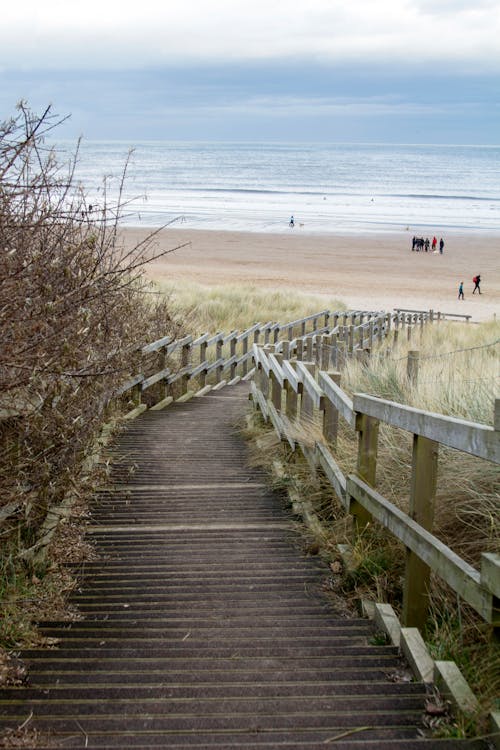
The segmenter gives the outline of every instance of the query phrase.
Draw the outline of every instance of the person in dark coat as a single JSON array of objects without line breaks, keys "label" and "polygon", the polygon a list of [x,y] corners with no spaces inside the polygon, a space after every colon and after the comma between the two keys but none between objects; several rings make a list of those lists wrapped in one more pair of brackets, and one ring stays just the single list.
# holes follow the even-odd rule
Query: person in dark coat
[{"label": "person in dark coat", "polygon": [[476,291],[477,290],[481,295],[480,284],[480,280],[481,282],[480,276],[479,274],[473,278],[473,281],[475,285],[473,291],[473,295]]}]

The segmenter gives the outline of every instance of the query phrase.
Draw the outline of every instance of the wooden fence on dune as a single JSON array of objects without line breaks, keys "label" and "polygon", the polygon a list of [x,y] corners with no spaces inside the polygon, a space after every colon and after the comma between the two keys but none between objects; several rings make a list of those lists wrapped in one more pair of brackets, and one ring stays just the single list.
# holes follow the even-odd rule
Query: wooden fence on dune
[{"label": "wooden fence on dune", "polygon": [[[428,323],[445,319],[442,313],[430,311],[396,311],[392,313],[359,311],[337,312],[323,311],[283,324],[274,322],[258,323],[243,331],[187,336],[174,340],[167,336],[141,347],[143,364],[142,371],[128,379],[116,393],[116,397],[126,397],[135,407],[129,417],[135,416],[148,408],[161,409],[176,399],[202,395],[212,389],[252,377],[255,367],[253,345],[258,344],[264,346],[288,341],[289,346],[295,347],[298,357],[307,356],[312,349],[321,353],[322,367],[341,367],[349,357],[367,358],[375,345],[387,339],[395,343],[401,334],[409,340]],[[446,319],[458,318],[463,316],[447,316]]]},{"label": "wooden fence on dune", "polygon": [[[359,311],[339,312],[324,311],[284,324],[273,323],[257,324],[241,332],[210,334],[171,341],[168,337],[142,347],[144,372],[129,379],[115,396],[127,399],[132,408],[127,416],[132,419],[147,409],[162,409],[173,401],[182,401],[242,380],[251,380],[251,398],[263,417],[292,448],[300,447],[314,470],[322,470],[344,510],[355,518],[358,530],[374,519],[404,544],[406,551],[406,567],[402,621],[407,626],[423,627],[427,614],[427,593],[431,571],[438,575],[498,633],[500,625],[500,554],[482,553],[480,570],[476,570],[432,534],[436,488],[439,444],[496,463],[500,463],[500,400],[496,400],[493,425],[478,424],[425,411],[364,394],[355,394],[352,399],[340,386],[340,369],[349,358],[357,358],[368,364],[376,344],[385,342],[384,352],[390,353],[391,346],[401,335],[412,341],[427,324],[446,319],[470,319],[466,316],[445,315],[431,311],[402,311],[387,313]],[[379,425],[383,423],[403,430],[413,435],[411,491],[407,514],[375,490]],[[352,472],[345,475],[334,458],[339,418],[358,434],[358,458]],[[417,377],[418,353],[415,349],[408,354],[407,375],[410,380]],[[319,425],[320,433],[311,448],[311,424]]]}]

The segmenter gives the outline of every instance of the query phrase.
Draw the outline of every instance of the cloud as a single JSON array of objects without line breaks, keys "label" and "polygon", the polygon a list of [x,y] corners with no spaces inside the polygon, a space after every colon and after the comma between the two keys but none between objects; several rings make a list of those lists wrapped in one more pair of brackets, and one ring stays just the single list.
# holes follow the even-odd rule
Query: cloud
[{"label": "cloud", "polygon": [[455,63],[462,60],[467,66],[500,68],[500,4],[495,0],[391,0],[351,0],[350,4],[341,0],[274,0],[254,0],[250,3],[239,0],[171,0],[166,3],[162,0],[89,0],[84,4],[47,0],[26,0],[20,4],[11,3],[3,12],[0,34],[0,65],[10,69],[98,69],[135,69],[170,64],[296,59],[334,62],[385,61],[409,63]]}]

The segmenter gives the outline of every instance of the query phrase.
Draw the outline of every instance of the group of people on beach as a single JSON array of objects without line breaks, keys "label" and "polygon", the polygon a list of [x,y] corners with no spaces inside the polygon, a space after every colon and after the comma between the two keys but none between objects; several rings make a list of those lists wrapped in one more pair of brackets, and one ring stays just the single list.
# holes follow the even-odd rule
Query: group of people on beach
[{"label": "group of people on beach", "polygon": [[[481,279],[480,274],[474,276],[472,280],[474,284],[473,293],[474,295],[477,290],[480,295],[481,293],[480,285]],[[465,300],[464,293],[464,283],[462,280],[459,285],[458,294],[458,300]]]},{"label": "group of people on beach", "polygon": [[[420,252],[421,251],[430,252],[428,251],[437,252],[438,241],[435,235],[431,241],[427,237],[424,241],[424,238],[419,238],[414,236],[412,239],[412,251]],[[439,253],[443,255],[444,247],[444,240],[440,237],[439,244]]]}]

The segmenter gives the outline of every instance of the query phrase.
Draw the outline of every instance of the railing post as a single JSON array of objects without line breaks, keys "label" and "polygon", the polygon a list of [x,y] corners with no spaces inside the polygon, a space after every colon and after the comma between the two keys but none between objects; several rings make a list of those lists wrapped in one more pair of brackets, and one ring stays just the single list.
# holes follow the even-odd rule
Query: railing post
[{"label": "railing post", "polygon": [[[297,416],[298,398],[297,394],[287,380],[285,384],[286,394],[286,413],[287,417],[291,420],[295,420]],[[284,359],[288,359],[289,353],[289,342],[286,341],[287,347],[286,351],[284,348],[283,353]],[[291,361],[289,361],[290,365],[295,364]]]},{"label": "railing post", "polygon": [[[338,409],[333,405],[329,399],[324,398],[323,421],[323,433],[328,442],[336,449],[338,434],[338,421],[339,423]],[[339,387],[341,382],[341,373],[336,371],[334,372],[327,372],[328,375]]]},{"label": "railing post", "polygon": [[495,399],[494,406],[494,413],[493,426],[495,431],[500,432],[500,399]]},{"label": "railing post", "polygon": [[374,324],[372,319],[370,319],[368,329],[368,345],[371,351],[373,348],[374,328]]},{"label": "railing post", "polygon": [[320,368],[325,371],[328,370],[330,361],[330,352],[331,346],[332,336],[328,335],[323,335],[321,338]]},{"label": "railing post", "polygon": [[[242,340],[242,356],[248,354],[248,334],[246,334]],[[245,359],[242,364],[242,375],[245,376],[248,372],[248,360]]]},{"label": "railing post", "polygon": [[298,339],[296,345],[296,356],[297,360],[302,361],[303,359],[303,341],[302,339]]},{"label": "railing post", "polygon": [[[359,412],[356,415],[356,429],[358,433],[358,443],[357,474],[362,480],[374,488],[376,481],[376,473],[378,442],[379,424],[379,420]],[[360,529],[372,521],[371,516],[358,502],[352,502],[350,512],[355,518],[357,528]]]},{"label": "railing post", "polygon": [[491,614],[491,622],[493,631],[492,636],[492,640],[498,644],[500,641],[500,597],[498,594],[500,575],[500,555],[495,553],[481,553],[481,569],[480,574],[481,586],[492,593],[491,605],[492,609]]},{"label": "railing post", "polygon": [[354,350],[354,326],[351,324],[348,329],[348,353],[351,358]]},{"label": "railing post", "polygon": [[[190,361],[191,348],[191,343],[183,345],[181,350],[180,365],[181,369],[182,369],[188,366]],[[182,394],[186,393],[188,389],[188,385],[190,377],[189,375],[183,375],[181,381],[181,386]]]},{"label": "railing post", "polygon": [[[270,375],[271,383],[271,401],[273,405],[278,412],[281,412],[282,398],[282,388],[275,374],[271,371]],[[283,359],[282,354],[275,354],[274,357],[278,361],[280,365]]]},{"label": "railing post", "polygon": [[[201,364],[206,361],[206,357],[207,353],[208,345],[205,341],[200,344],[200,352],[199,363]],[[205,387],[206,383],[207,374],[206,370],[202,370],[199,375],[200,385],[202,388]]]},{"label": "railing post", "polygon": [[[223,357],[222,356],[223,349],[223,345],[222,336],[216,340],[216,361]],[[217,383],[221,382],[222,378],[222,373],[223,369],[221,365],[216,367],[216,381]]]},{"label": "railing post", "polygon": [[[300,416],[301,420],[310,421],[310,423],[313,419],[314,413],[314,408],[312,399],[305,390],[302,385],[301,392],[301,399]],[[310,373],[314,376],[316,368],[315,362],[303,362],[304,365]]]},{"label": "railing post", "polygon": [[410,341],[412,333],[412,316],[410,313],[407,318],[407,340]]},{"label": "railing post", "polygon": [[407,367],[407,377],[409,381],[412,385],[416,385],[418,380],[419,360],[419,350],[408,350]]},{"label": "railing post", "polygon": [[309,336],[305,339],[304,344],[304,357],[309,361],[313,361],[313,336]]},{"label": "railing post", "polygon": [[[230,342],[230,358],[232,358],[236,353],[236,334],[234,334],[233,337]],[[237,364],[233,363],[230,367],[230,378],[231,380],[235,377]]]},{"label": "railing post", "polygon": [[[427,531],[432,532],[434,519],[434,506],[436,490],[438,458],[438,443],[422,436],[414,435],[413,442],[412,475],[409,516]],[[426,624],[428,609],[428,595],[431,570],[418,556],[407,548],[406,555],[406,565],[405,582],[403,596],[403,621],[406,627],[417,627],[423,632]]]},{"label": "railing post", "polygon": [[[344,341],[339,341],[337,344],[336,351],[337,357],[337,361],[336,365],[338,369],[340,369],[345,366],[347,357],[346,352],[346,346]],[[332,362],[332,365],[335,366],[335,362]]]},{"label": "railing post", "polygon": [[[158,361],[160,371],[165,369],[167,365],[167,358],[166,345],[159,350],[159,363]],[[168,386],[166,381],[163,377],[159,384],[160,397],[160,401],[165,399],[167,396]]]},{"label": "railing post", "polygon": [[329,366],[330,366],[337,370],[339,366],[338,359],[338,336],[336,333],[330,335],[329,354]]},{"label": "railing post", "polygon": [[133,386],[131,395],[131,399],[135,407],[141,406],[142,400],[142,388],[140,383]]},{"label": "railing post", "polygon": [[[262,371],[262,378],[261,391],[266,399],[269,399],[270,387],[270,374],[267,376],[263,368]],[[273,347],[268,344],[261,348],[266,355],[266,356],[273,351]]]}]

